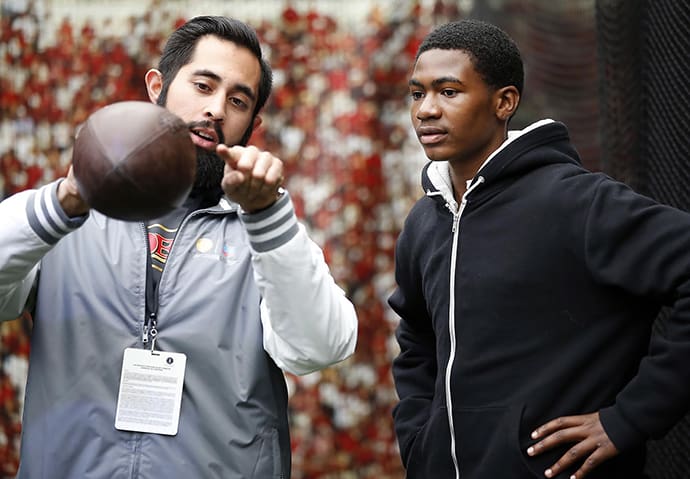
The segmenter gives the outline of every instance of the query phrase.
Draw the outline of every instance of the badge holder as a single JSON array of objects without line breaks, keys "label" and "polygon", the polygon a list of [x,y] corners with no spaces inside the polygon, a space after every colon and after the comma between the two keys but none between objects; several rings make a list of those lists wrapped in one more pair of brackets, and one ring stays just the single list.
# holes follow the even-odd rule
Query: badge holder
[{"label": "badge holder", "polygon": [[119,430],[170,435],[177,435],[186,363],[186,354],[155,351],[157,331],[155,327],[150,332],[152,339],[150,349],[127,348],[124,352],[115,422],[115,427]]}]

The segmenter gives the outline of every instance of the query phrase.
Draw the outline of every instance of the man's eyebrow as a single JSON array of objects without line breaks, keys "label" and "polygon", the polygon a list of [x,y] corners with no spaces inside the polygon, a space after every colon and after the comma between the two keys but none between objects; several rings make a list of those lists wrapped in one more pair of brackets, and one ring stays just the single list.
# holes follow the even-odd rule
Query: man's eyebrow
[{"label": "man's eyebrow", "polygon": [[[252,101],[256,101],[256,95],[250,86],[242,83],[237,83],[233,85],[233,90],[236,90],[246,95]],[[222,78],[219,75],[212,71],[207,69],[201,69],[193,72],[193,76],[202,76],[219,83],[222,82]]]},{"label": "man's eyebrow", "polygon": [[[442,84],[451,83],[460,84],[458,85],[463,85],[462,81],[455,77],[449,76],[442,77],[432,80],[431,84],[434,88]],[[412,86],[423,87],[423,84],[419,81],[414,79],[410,79],[407,85]]]}]

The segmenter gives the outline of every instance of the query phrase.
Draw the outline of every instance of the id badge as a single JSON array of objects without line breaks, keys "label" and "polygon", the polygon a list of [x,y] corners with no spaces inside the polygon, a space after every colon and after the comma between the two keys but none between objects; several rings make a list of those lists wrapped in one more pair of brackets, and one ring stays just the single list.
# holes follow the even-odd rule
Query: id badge
[{"label": "id badge", "polygon": [[181,353],[172,353],[145,349],[127,348],[124,352],[115,423],[115,427],[119,430],[170,435],[177,435],[184,377],[186,365],[186,355]]}]

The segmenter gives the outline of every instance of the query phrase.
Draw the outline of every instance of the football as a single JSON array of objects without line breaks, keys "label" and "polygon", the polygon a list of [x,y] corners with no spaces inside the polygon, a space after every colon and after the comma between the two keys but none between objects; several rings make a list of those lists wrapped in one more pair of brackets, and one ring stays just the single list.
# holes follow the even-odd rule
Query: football
[{"label": "football", "polygon": [[111,104],[93,112],[78,130],[75,137],[72,160],[73,170],[80,195],[94,209],[110,217],[127,221],[139,221],[161,217],[182,204],[193,187],[196,170],[196,148],[190,137],[189,129],[185,122],[166,108],[145,101],[124,101]]}]

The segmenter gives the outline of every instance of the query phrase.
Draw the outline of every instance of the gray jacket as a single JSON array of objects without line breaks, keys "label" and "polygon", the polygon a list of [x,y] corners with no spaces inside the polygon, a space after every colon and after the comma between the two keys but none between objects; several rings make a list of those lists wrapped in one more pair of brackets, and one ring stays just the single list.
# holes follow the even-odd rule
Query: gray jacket
[{"label": "gray jacket", "polygon": [[69,220],[58,206],[55,183],[34,191],[20,193],[0,203],[0,319],[15,318],[25,304],[35,298],[34,321],[23,424],[20,479],[215,478],[290,478],[290,445],[287,418],[287,391],[282,369],[300,375],[346,359],[354,350],[357,327],[354,308],[331,277],[322,254],[297,221],[288,194],[261,215],[244,215],[224,199],[214,208],[193,213],[180,226],[159,285],[157,350],[187,354],[187,362],[178,432],[175,436],[119,431],[114,426],[123,351],[129,347],[142,348],[147,264],[147,237],[143,224],[112,220],[94,211],[85,219]]}]

